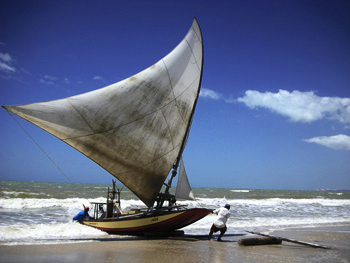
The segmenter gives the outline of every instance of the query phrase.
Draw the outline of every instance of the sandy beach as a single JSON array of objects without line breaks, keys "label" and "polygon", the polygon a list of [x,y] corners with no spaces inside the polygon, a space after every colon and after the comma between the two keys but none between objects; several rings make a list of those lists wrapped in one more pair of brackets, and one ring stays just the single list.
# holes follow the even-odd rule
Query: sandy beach
[{"label": "sandy beach", "polygon": [[350,224],[328,227],[306,228],[282,230],[269,233],[271,235],[308,242],[330,247],[330,249],[314,248],[283,241],[281,245],[241,246],[236,241],[246,238],[259,237],[245,233],[238,233],[230,234],[230,229],[225,236],[223,242],[217,242],[215,238],[209,241],[203,237],[185,235],[184,237],[162,238],[123,237],[94,240],[72,240],[69,244],[25,245],[0,245],[0,262],[156,262],[273,262],[350,262]]}]

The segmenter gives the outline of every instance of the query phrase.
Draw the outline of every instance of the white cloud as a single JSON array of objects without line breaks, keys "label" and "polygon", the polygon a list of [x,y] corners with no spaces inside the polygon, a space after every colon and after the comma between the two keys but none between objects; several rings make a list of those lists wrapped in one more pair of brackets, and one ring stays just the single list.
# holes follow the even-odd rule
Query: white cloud
[{"label": "white cloud", "polygon": [[215,100],[219,100],[221,98],[221,94],[209,89],[202,88],[199,95],[200,97],[207,98]]},{"label": "white cloud", "polygon": [[266,92],[262,93],[258,91],[249,90],[245,92],[245,96],[237,99],[238,102],[242,102],[247,106],[252,109],[259,107],[265,108],[271,111],[290,118],[291,121],[310,122],[325,118],[337,120],[343,123],[350,123],[350,98],[328,97],[320,97],[314,94],[314,92],[306,92],[296,91],[290,92],[285,90],[281,90],[277,93]]},{"label": "white cloud", "polygon": [[107,82],[103,77],[99,76],[95,76],[94,75],[93,80],[101,81],[107,83]]},{"label": "white cloud", "polygon": [[7,53],[6,54],[2,53],[0,53],[0,60],[7,62],[11,62],[12,60],[11,56]]},{"label": "white cloud", "polygon": [[48,80],[53,81],[57,79],[57,77],[54,77],[49,75],[45,75],[45,77],[44,78]]},{"label": "white cloud", "polygon": [[9,72],[14,72],[17,70],[13,67],[12,67],[9,65],[0,61],[0,71]]},{"label": "white cloud", "polygon": [[42,77],[40,80],[41,83],[48,85],[55,85],[54,82],[56,79],[57,81],[57,77],[54,77],[49,75],[45,75],[43,79]]},{"label": "white cloud", "polygon": [[16,72],[16,69],[11,65],[12,61],[12,57],[7,53],[0,53],[0,71],[6,72],[7,73],[11,73]]},{"label": "white cloud", "polygon": [[40,79],[40,82],[47,85],[53,85],[55,84],[51,81],[49,81],[45,79]]},{"label": "white cloud", "polygon": [[340,135],[330,136],[329,137],[325,136],[315,137],[310,139],[306,139],[303,141],[310,143],[314,143],[336,150],[350,150],[350,136],[349,136],[341,134]]}]

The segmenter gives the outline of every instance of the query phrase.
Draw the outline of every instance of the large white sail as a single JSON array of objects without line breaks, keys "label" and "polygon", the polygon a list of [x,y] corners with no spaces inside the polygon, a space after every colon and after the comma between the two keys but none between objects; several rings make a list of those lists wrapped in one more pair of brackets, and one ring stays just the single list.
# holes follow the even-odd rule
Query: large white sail
[{"label": "large white sail", "polygon": [[7,110],[34,124],[55,136],[79,151],[108,171],[132,191],[148,206],[152,206],[171,168],[174,161],[178,156],[198,98],[202,74],[203,56],[203,48],[201,32],[198,23],[194,20],[192,26],[183,40],[172,52],[152,66],[141,72],[127,79],[103,88],[83,94],[59,100],[32,104],[3,107]]},{"label": "large white sail", "polygon": [[182,157],[180,163],[179,173],[176,190],[175,195],[176,199],[195,200],[195,198],[192,190],[188,180],[187,174],[185,170],[185,166],[184,165]]}]

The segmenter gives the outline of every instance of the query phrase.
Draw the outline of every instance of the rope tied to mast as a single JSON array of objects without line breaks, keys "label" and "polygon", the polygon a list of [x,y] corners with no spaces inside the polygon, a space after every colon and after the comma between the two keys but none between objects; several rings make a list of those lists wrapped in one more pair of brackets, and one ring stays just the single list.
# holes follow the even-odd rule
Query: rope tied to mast
[{"label": "rope tied to mast", "polygon": [[44,154],[53,164],[62,174],[71,184],[72,182],[68,177],[58,166],[50,157],[40,146],[34,139],[24,128],[14,117],[5,107],[6,110],[12,118],[19,126],[28,136],[36,145]]}]

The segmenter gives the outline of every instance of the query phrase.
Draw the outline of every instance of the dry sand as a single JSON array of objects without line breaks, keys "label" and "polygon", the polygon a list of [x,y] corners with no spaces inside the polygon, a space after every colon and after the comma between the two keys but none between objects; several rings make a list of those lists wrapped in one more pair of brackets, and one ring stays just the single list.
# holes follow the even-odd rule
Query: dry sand
[{"label": "dry sand", "polygon": [[330,249],[314,248],[283,241],[281,245],[243,246],[239,246],[237,242],[239,239],[257,237],[253,235],[235,234],[224,235],[223,242],[218,242],[214,239],[209,241],[204,238],[189,236],[178,238],[149,239],[134,237],[111,238],[84,242],[76,240],[68,244],[42,245],[0,245],[0,262],[125,262],[175,262],[179,263],[192,262],[277,262],[350,262],[350,224],[341,226],[294,229],[272,232],[271,235],[304,241],[330,247]]}]

